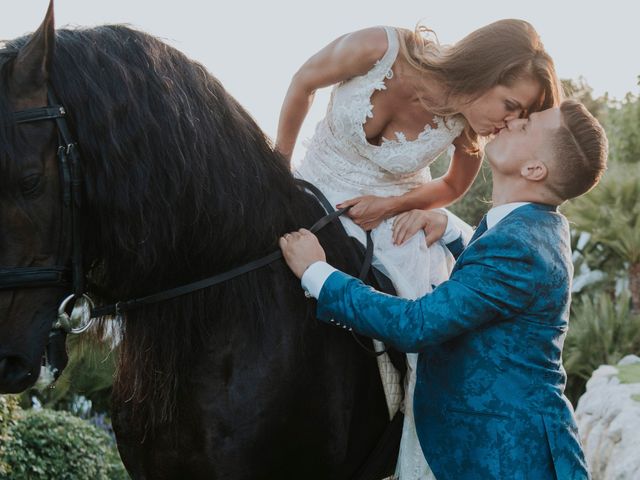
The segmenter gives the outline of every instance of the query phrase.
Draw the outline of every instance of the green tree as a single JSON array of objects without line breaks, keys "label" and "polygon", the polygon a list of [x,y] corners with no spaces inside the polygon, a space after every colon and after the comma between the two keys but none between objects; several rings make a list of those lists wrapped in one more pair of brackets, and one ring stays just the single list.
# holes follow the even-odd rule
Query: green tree
[{"label": "green tree", "polygon": [[636,165],[614,166],[606,174],[598,187],[587,194],[572,201],[563,210],[578,232],[589,232],[591,236],[588,245],[600,258],[607,257],[615,259],[611,263],[616,270],[607,272],[615,279],[620,268],[628,281],[628,288],[630,292],[632,309],[634,313],[640,312],[640,164]]},{"label": "green tree", "polygon": [[628,92],[623,101],[616,104],[609,110],[608,119],[605,125],[609,139],[609,154],[611,162],[627,164],[640,164],[640,97],[639,97]]},{"label": "green tree", "polygon": [[582,76],[577,79],[563,79],[561,81],[566,97],[574,99],[581,102],[601,123],[605,124],[609,111],[609,106],[611,102],[607,94],[599,97],[594,97],[592,88]]}]

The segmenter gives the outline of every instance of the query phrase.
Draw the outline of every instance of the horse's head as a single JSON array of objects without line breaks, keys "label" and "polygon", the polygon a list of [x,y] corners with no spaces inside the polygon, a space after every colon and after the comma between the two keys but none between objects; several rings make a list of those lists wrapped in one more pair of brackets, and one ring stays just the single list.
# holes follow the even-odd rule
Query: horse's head
[{"label": "horse's head", "polygon": [[[61,184],[56,153],[57,133],[55,121],[39,120],[36,109],[48,105],[47,86],[54,48],[53,8],[51,3],[43,23],[24,45],[12,54],[0,51],[0,225],[0,393],[20,392],[33,384],[39,376],[41,361],[56,314],[56,309],[65,292],[58,283],[47,278],[59,276],[69,256],[62,218]],[[52,353],[57,359],[59,371],[67,364],[63,341],[55,341],[58,351]],[[15,112],[27,112],[22,118]]]}]

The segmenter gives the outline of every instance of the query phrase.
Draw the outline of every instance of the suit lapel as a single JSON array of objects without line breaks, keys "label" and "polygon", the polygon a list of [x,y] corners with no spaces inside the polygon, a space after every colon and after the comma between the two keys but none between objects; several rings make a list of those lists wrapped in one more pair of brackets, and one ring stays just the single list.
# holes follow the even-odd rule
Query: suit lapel
[{"label": "suit lapel", "polygon": [[[478,240],[487,230],[487,216],[485,215],[476,229],[472,237],[466,247],[457,259],[452,271],[452,274],[458,269],[463,262],[463,258],[466,252],[476,240]],[[521,212],[530,209],[549,212],[557,212],[557,206],[541,204],[531,203],[530,204],[522,206],[514,210],[501,220],[497,225],[492,228],[498,228],[501,222],[520,211]]]},{"label": "suit lapel", "polygon": [[485,214],[482,219],[468,243],[467,245],[461,253],[456,260],[456,262],[453,267],[451,274],[452,274],[458,269],[462,262],[462,259],[465,253],[470,246],[487,231],[487,218]]},{"label": "suit lapel", "polygon": [[469,242],[470,243],[471,243],[476,240],[483,234],[487,231],[487,217],[488,216],[484,215],[480,223],[476,229],[472,237]]}]

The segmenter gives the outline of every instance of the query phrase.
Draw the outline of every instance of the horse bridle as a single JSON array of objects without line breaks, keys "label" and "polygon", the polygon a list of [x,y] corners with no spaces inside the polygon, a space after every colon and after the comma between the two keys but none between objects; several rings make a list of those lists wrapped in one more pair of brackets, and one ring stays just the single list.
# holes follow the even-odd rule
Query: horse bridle
[{"label": "horse bridle", "polygon": [[58,265],[45,267],[22,267],[0,268],[0,290],[43,287],[72,288],[72,293],[64,299],[58,310],[58,317],[52,329],[61,329],[68,333],[81,333],[89,327],[89,318],[82,319],[87,316],[87,310],[75,309],[72,318],[66,313],[66,308],[72,301],[79,299],[78,305],[92,305],[91,300],[84,291],[84,275],[82,267],[82,257],[79,218],[81,207],[81,189],[80,158],[77,145],[72,136],[66,120],[66,110],[57,99],[51,88],[48,93],[48,106],[28,109],[14,113],[14,124],[25,124],[51,120],[55,121],[58,140],[57,155],[60,180],[62,205],[60,237],[58,251]]},{"label": "horse bridle", "polygon": [[[280,250],[231,270],[191,283],[149,295],[96,308],[93,301],[84,290],[85,280],[82,263],[80,216],[82,204],[82,184],[80,156],[77,143],[72,136],[66,120],[66,111],[50,87],[48,93],[49,106],[27,109],[14,113],[14,123],[21,124],[55,120],[58,139],[57,157],[61,184],[62,208],[62,223],[60,245],[63,262],[70,258],[70,268],[66,264],[49,267],[22,267],[0,268],[0,290],[42,287],[72,288],[72,293],[63,300],[58,309],[58,316],[52,327],[52,334],[68,333],[79,334],[89,328],[93,319],[108,316],[116,316],[143,306],[167,300],[228,281],[233,278],[272,263],[283,257]],[[328,213],[308,229],[315,233],[332,222],[339,224],[337,219],[350,208],[335,210],[319,189],[306,181],[298,179],[297,183],[314,194]],[[367,231],[367,242],[364,259],[359,278],[365,279],[371,266],[373,251],[373,243]],[[371,354],[380,355],[385,352],[376,352],[364,346],[354,334],[356,341]],[[71,306],[71,314],[66,313]]]}]

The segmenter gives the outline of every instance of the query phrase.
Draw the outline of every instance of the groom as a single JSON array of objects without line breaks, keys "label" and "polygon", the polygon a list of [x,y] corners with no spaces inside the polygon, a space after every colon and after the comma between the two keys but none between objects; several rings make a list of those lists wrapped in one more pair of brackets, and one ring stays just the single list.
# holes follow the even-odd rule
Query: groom
[{"label": "groom", "polygon": [[[382,294],[326,264],[324,252],[313,234],[305,230],[285,235],[279,242],[287,262],[309,293],[318,299],[317,318],[352,329],[407,352],[420,352],[414,403],[416,426],[423,451],[437,479],[583,479],[589,477],[570,403],[563,394],[566,378],[560,357],[568,325],[572,268],[568,221],[556,210],[565,200],[581,195],[596,185],[606,167],[607,140],[602,128],[580,103],[567,100],[559,107],[532,114],[529,119],[512,120],[485,148],[493,175],[493,206],[477,229],[467,248],[460,255],[449,279],[427,295],[414,301]],[[412,232],[424,227],[434,214],[416,211],[410,216]]]}]

